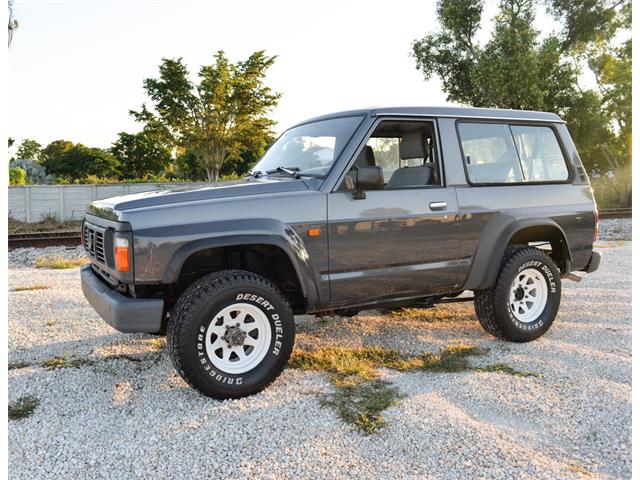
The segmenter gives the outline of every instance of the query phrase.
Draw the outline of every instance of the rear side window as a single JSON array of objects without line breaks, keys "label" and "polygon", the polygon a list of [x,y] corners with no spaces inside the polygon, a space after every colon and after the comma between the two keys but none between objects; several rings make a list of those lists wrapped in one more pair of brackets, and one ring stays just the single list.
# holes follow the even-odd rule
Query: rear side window
[{"label": "rear side window", "polygon": [[486,123],[459,123],[458,128],[469,179],[472,183],[506,183],[527,182],[566,181],[569,175],[563,154],[554,133],[550,127],[542,126],[528,126]]},{"label": "rear side window", "polygon": [[519,163],[518,154],[508,125],[496,124],[468,123],[459,123],[459,131],[469,178],[472,183],[511,183],[523,181],[522,169]]},{"label": "rear side window", "polygon": [[554,133],[549,127],[537,126],[511,126],[516,146],[521,162],[526,181],[564,181],[568,179],[568,172],[564,157]]}]

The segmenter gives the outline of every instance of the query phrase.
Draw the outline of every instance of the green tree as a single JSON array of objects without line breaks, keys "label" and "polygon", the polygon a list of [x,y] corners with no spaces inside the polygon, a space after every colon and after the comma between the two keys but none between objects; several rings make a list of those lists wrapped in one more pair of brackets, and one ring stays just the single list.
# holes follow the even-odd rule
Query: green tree
[{"label": "green tree", "polygon": [[118,160],[120,164],[120,171],[123,178],[142,178],[148,175],[157,175],[165,171],[166,167],[171,163],[171,153],[167,147],[163,144],[158,136],[144,129],[143,131],[133,134],[122,132],[118,134],[118,138],[113,144],[110,151]]},{"label": "green tree", "polygon": [[34,140],[30,139],[24,139],[18,148],[16,154],[16,159],[39,161],[42,148],[41,144]]},{"label": "green tree", "polygon": [[[609,167],[602,154],[602,146],[616,144],[616,135],[611,117],[622,95],[611,83],[608,91],[616,98],[608,101],[604,92],[579,88],[578,80],[581,70],[580,56],[588,49],[585,45],[614,31],[625,23],[617,18],[624,13],[624,8],[610,7],[605,0],[590,0],[586,2],[567,0],[546,0],[547,4],[564,23],[563,33],[542,38],[535,27],[535,0],[501,0],[490,39],[481,46],[477,38],[483,7],[483,0],[439,0],[437,10],[440,30],[414,42],[412,47],[417,66],[427,79],[436,76],[441,79],[449,100],[480,107],[489,107],[539,110],[556,112],[565,118],[587,169],[592,172],[607,171]],[[603,74],[601,81],[626,75],[620,72],[625,69],[624,54],[614,58],[602,57]],[[593,23],[594,12],[606,12],[603,17],[610,23],[605,27]],[[580,4],[587,4],[589,15],[580,9]],[[630,93],[626,86],[618,82],[620,89]]]},{"label": "green tree", "polygon": [[74,146],[73,142],[66,140],[55,140],[51,142],[45,147],[42,150],[40,158],[41,163],[45,164],[53,161],[67,152]]},{"label": "green tree", "polygon": [[262,144],[261,139],[269,138],[274,122],[266,116],[277,103],[280,96],[264,84],[266,72],[275,61],[275,57],[267,57],[264,51],[255,52],[247,60],[236,63],[229,62],[223,51],[218,51],[212,64],[201,66],[196,84],[189,80],[187,68],[180,59],[162,59],[159,78],[146,79],[143,87],[153,103],[153,111],[143,105],[140,112],[131,112],[138,121],[144,122],[147,128],[163,134],[175,146],[195,154],[211,182],[217,180],[226,161],[240,158],[249,145]]},{"label": "green tree", "polygon": [[61,154],[47,159],[42,163],[48,173],[65,180],[80,180],[91,175],[99,177],[116,178],[120,175],[119,168],[119,162],[111,153],[103,149],[87,147],[81,144],[76,144]]}]

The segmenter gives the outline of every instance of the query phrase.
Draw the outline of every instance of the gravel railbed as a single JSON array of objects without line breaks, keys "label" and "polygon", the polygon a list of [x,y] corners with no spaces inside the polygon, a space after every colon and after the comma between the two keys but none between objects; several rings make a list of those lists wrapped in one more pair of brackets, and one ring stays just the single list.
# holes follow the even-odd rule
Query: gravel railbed
[{"label": "gravel railbed", "polygon": [[[419,315],[384,316],[373,310],[349,319],[298,317],[297,348],[385,345],[407,354],[435,350],[457,341],[489,348],[489,354],[471,360],[477,365],[503,363],[517,369],[542,373],[540,378],[472,371],[457,373],[403,373],[386,369],[382,374],[407,396],[382,414],[388,425],[371,436],[362,435],[319,402],[321,395],[333,389],[325,374],[287,369],[271,387],[254,397],[231,401],[213,401],[191,390],[174,372],[162,341],[149,335],[122,335],[103,323],[81,295],[78,269],[58,271],[17,268],[9,270],[9,288],[40,284],[51,287],[46,290],[9,292],[9,362],[24,361],[34,365],[9,371],[9,401],[29,394],[41,400],[32,417],[9,421],[9,473],[14,479],[175,478],[407,478],[586,478],[630,478],[631,467],[631,242],[599,241],[604,257],[600,270],[578,283],[563,281],[563,298],[557,322],[543,338],[525,345],[498,341],[482,331],[469,304],[443,305]],[[36,364],[55,355],[93,359],[95,364],[49,371]],[[124,354],[131,357],[109,360],[108,356]]]}]

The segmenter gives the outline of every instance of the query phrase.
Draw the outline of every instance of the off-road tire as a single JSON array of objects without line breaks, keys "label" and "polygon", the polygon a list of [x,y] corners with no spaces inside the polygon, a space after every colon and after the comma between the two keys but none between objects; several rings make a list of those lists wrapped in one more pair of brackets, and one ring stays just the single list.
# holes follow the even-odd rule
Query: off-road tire
[{"label": "off-road tire", "polygon": [[[274,381],[286,365],[294,345],[295,325],[291,308],[282,293],[266,278],[250,272],[238,270],[226,270],[210,274],[196,281],[181,295],[169,320],[167,339],[168,349],[175,369],[188,384],[205,395],[218,399],[238,398],[258,393]],[[271,329],[270,343],[267,352],[259,364],[247,372],[235,374],[222,371],[213,364],[203,345],[203,333],[213,321],[218,312],[239,302],[246,303],[258,308],[265,314]]]},{"label": "off-road tire", "polygon": [[[474,306],[479,321],[484,330],[498,338],[514,342],[526,342],[534,340],[543,335],[551,326],[558,312],[561,296],[561,279],[558,267],[546,253],[536,247],[512,247],[506,252],[494,286],[489,289],[475,292]],[[547,300],[543,310],[534,320],[527,323],[520,322],[511,310],[509,301],[512,284],[518,273],[530,268],[540,271],[546,283],[547,289]]]}]

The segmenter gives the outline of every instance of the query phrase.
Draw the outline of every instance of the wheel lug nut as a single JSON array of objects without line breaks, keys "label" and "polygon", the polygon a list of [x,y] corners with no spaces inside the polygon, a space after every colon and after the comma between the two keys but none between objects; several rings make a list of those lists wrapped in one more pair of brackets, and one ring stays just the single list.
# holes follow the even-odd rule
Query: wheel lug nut
[{"label": "wheel lug nut", "polygon": [[238,323],[237,322],[236,327],[239,327],[240,325],[240,323]]}]

